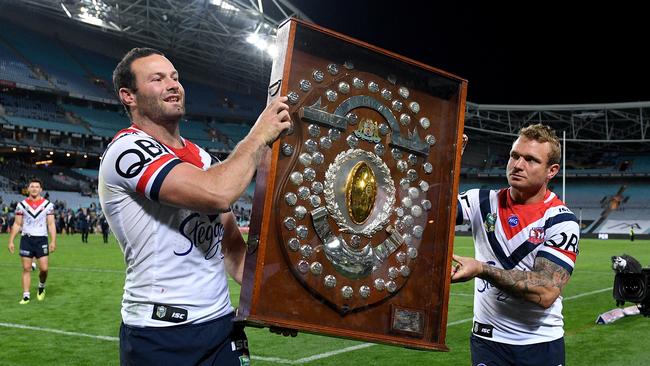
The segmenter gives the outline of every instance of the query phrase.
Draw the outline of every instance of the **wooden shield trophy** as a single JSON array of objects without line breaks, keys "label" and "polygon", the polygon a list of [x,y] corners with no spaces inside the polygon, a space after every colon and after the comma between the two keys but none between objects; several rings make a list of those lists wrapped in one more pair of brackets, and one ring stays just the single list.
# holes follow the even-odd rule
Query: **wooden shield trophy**
[{"label": "wooden shield trophy", "polygon": [[258,171],[247,257],[238,318],[252,325],[284,327],[301,331],[430,350],[446,350],[445,339],[462,135],[467,82],[458,77],[314,25],[291,19],[278,28],[279,55],[274,61],[269,90],[269,100],[281,95],[288,95],[293,128],[276,142]]}]

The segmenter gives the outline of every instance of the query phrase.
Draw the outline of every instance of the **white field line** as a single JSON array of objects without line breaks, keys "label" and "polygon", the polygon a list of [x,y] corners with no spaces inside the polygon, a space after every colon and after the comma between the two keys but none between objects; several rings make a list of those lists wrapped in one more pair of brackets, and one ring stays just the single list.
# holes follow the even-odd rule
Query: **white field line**
[{"label": "white field line", "polygon": [[[357,345],[315,355],[295,360],[284,359],[275,357],[251,356],[251,359],[281,364],[302,364],[340,354],[354,351],[371,347],[377,345],[374,343],[362,343]],[[57,329],[29,326],[24,325],[0,322],[0,327],[14,328],[39,331],[71,336],[85,337],[102,340],[115,341],[119,341],[118,337],[92,335],[83,333],[63,331]],[[124,273],[123,271],[80,268],[64,267],[51,267],[49,268],[72,271],[77,271],[119,273]],[[600,289],[563,298],[563,301],[568,301],[612,290],[612,287]],[[447,323],[448,327],[471,322],[473,318],[467,318]],[[452,296],[473,296],[473,294],[463,293],[452,293]],[[5,264],[0,264],[3,266],[9,266]]]}]

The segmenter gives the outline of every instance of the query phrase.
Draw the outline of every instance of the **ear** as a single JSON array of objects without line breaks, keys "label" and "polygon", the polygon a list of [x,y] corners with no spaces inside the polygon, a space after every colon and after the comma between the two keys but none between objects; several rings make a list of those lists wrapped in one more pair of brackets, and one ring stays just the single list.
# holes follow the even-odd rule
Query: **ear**
[{"label": "ear", "polygon": [[123,87],[119,89],[119,95],[121,102],[125,105],[130,107],[131,106],[135,105],[135,98],[136,98],[135,94],[132,90],[128,88]]},{"label": "ear", "polygon": [[550,180],[555,177],[558,173],[560,169],[560,165],[558,164],[552,164],[549,168],[547,174],[547,179]]}]

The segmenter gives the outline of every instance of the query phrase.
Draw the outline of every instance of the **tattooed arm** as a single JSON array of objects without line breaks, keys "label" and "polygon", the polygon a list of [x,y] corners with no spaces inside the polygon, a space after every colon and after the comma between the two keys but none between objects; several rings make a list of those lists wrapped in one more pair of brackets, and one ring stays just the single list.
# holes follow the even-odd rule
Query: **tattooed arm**
[{"label": "tattooed arm", "polygon": [[456,264],[452,270],[452,282],[463,282],[476,277],[486,280],[503,291],[513,296],[527,300],[546,308],[550,307],[558,297],[571,276],[567,270],[543,257],[536,257],[533,271],[509,270],[500,269],[468,257],[453,256]]}]

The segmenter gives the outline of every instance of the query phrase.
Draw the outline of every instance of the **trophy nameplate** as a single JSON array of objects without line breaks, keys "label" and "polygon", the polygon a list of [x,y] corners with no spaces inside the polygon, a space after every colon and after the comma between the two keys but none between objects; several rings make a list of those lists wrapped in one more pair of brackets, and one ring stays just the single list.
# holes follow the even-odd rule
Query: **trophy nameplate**
[{"label": "trophy nameplate", "polygon": [[301,331],[430,350],[446,350],[445,339],[462,131],[467,83],[463,79],[311,24],[291,19],[278,28],[279,55],[274,62],[269,89],[269,100],[281,95],[288,95],[293,128],[276,141],[258,171],[245,272],[237,318],[253,325],[283,327]]}]

